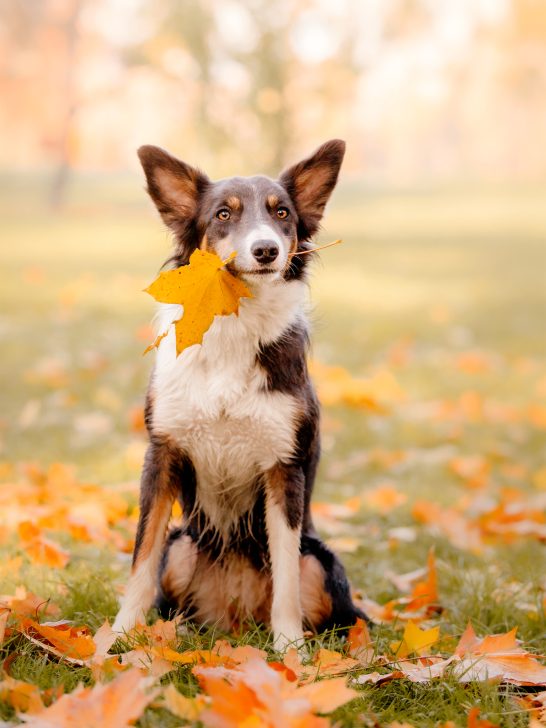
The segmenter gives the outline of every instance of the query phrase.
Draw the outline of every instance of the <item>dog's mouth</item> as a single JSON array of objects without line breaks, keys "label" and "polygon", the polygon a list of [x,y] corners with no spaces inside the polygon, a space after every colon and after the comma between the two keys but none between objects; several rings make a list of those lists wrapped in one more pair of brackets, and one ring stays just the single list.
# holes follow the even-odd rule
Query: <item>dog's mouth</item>
[{"label": "dog's mouth", "polygon": [[273,268],[269,267],[264,267],[253,269],[244,269],[238,268],[232,265],[228,264],[226,267],[229,272],[233,275],[237,277],[265,277],[269,276],[278,275],[279,271]]}]

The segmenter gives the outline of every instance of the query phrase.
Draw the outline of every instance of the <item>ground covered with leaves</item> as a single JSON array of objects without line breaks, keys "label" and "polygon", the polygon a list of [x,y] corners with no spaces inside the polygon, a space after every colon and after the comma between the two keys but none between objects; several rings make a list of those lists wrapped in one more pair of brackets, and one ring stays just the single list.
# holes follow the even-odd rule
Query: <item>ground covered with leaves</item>
[{"label": "ground covered with leaves", "polygon": [[373,621],[369,631],[360,624],[346,637],[333,633],[310,637],[306,653],[275,654],[265,629],[247,624],[237,635],[154,621],[117,642],[108,628],[128,573],[137,514],[138,477],[145,446],[141,403],[151,362],[140,354],[151,338],[149,298],[140,292],[154,277],[169,247],[157,220],[138,195],[134,180],[79,182],[63,215],[28,209],[28,181],[4,180],[1,310],[3,405],[0,422],[0,666],[0,721],[38,726],[177,726],[330,726],[546,726],[546,550],[546,341],[543,330],[546,317],[546,219],[543,190],[483,190],[378,194],[346,186],[329,214],[323,240],[344,237],[344,245],[324,252],[312,280],[315,328],[312,369],[323,405],[324,454],[313,507],[317,527],[346,563],[356,594]]}]

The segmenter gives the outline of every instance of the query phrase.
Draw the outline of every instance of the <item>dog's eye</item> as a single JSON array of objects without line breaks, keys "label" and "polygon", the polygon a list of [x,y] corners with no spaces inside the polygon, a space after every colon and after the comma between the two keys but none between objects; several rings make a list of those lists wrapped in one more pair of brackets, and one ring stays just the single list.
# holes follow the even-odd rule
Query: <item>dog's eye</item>
[{"label": "dog's eye", "polygon": [[278,218],[281,219],[285,219],[290,215],[289,210],[285,207],[279,207],[276,212]]},{"label": "dog's eye", "polygon": [[231,215],[230,210],[226,208],[222,208],[216,212],[216,218],[222,221],[226,221],[230,219]]}]

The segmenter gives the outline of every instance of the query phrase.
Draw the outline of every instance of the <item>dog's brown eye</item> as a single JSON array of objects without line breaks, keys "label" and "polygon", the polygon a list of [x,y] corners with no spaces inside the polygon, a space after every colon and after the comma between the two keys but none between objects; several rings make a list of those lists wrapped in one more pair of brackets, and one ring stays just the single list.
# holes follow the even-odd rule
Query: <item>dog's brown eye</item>
[{"label": "dog's brown eye", "polygon": [[289,214],[289,210],[285,207],[279,207],[276,214],[279,219],[285,219],[287,218]]},{"label": "dog's brown eye", "polygon": [[223,221],[226,221],[230,219],[231,215],[230,211],[226,208],[221,208],[223,209],[218,210],[216,214],[216,218]]}]

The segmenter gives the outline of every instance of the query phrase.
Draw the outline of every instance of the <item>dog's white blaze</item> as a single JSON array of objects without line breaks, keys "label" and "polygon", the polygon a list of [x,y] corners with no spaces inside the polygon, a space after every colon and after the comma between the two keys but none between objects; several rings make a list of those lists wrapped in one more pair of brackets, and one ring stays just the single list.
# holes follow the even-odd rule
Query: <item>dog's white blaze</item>
[{"label": "dog's white blaze", "polygon": [[301,532],[300,528],[293,529],[289,527],[283,510],[275,501],[272,495],[268,494],[266,500],[266,525],[272,569],[273,595],[271,614],[271,625],[274,635],[275,647],[280,650],[284,649],[289,644],[303,639],[302,622],[302,614],[300,594],[300,546]]},{"label": "dog's white blaze", "polygon": [[261,223],[247,233],[239,245],[236,246],[237,255],[236,264],[239,268],[248,269],[256,268],[256,260],[251,252],[252,244],[260,240],[266,240],[275,242],[279,247],[279,255],[275,261],[268,266],[280,272],[285,267],[289,250],[289,242],[282,237],[273,226]]},{"label": "dog's white blaze", "polygon": [[[298,412],[296,400],[288,394],[265,391],[265,374],[255,361],[260,346],[274,341],[303,315],[307,287],[301,281],[260,281],[253,291],[255,298],[241,300],[239,316],[216,317],[201,346],[189,347],[176,358],[174,331],[170,331],[159,347],[152,382],[154,431],[170,435],[192,460],[197,475],[197,502],[215,527],[226,535],[242,514],[252,507],[256,495],[254,488],[257,475],[269,469],[279,460],[288,459],[293,451]],[[158,330],[164,331],[171,322],[180,316],[180,306],[161,306]]]}]

